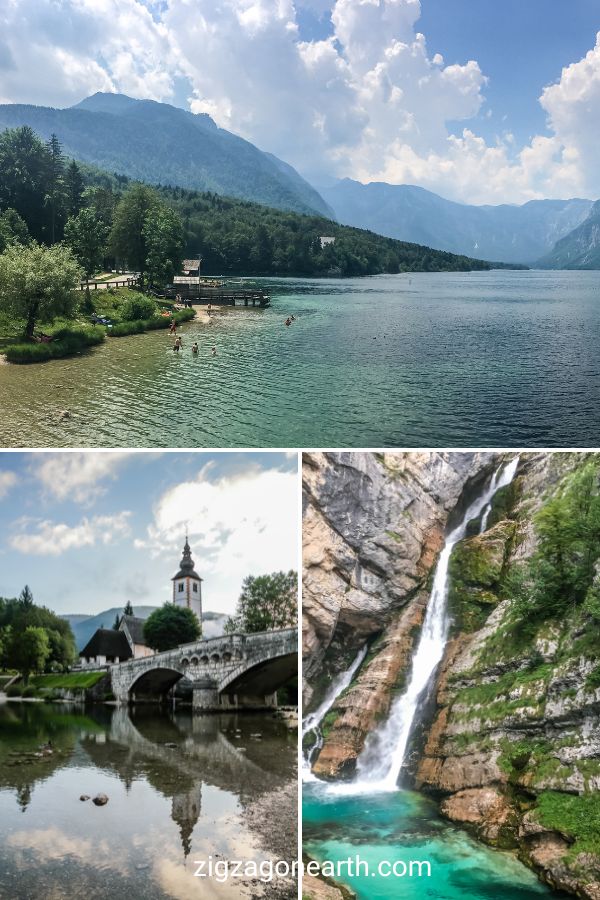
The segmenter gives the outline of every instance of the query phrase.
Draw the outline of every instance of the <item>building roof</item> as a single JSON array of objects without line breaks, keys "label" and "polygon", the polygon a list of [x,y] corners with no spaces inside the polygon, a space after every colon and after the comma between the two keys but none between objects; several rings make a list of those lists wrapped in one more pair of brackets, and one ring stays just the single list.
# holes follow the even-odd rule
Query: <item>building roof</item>
[{"label": "building roof", "polygon": [[83,649],[79,652],[79,657],[91,657],[104,656],[119,657],[119,659],[127,659],[133,656],[131,648],[124,633],[113,629],[107,629],[99,628],[94,634]]},{"label": "building roof", "polygon": [[194,562],[191,556],[191,550],[186,536],[186,538],[179,570],[175,576],[170,580],[175,580],[187,577],[193,580],[202,581],[202,579],[195,571]]},{"label": "building roof", "polygon": [[144,636],[144,627],[145,619],[139,617],[127,615],[122,615],[119,626],[122,631],[125,625],[134,644],[147,645],[147,642]]}]

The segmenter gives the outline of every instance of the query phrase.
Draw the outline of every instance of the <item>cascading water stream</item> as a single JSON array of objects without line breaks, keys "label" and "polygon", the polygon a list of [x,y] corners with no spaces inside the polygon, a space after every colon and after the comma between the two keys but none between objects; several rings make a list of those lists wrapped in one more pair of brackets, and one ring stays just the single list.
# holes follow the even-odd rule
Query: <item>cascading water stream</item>
[{"label": "cascading water stream", "polygon": [[483,515],[480,527],[480,534],[487,524],[492,499],[498,490],[512,482],[519,461],[518,457],[497,470],[482,495],[469,506],[458,525],[447,536],[435,570],[433,585],[419,641],[413,657],[408,686],[404,694],[395,701],[385,724],[370,735],[358,760],[356,779],[350,784],[340,784],[330,787],[334,792],[351,793],[397,790],[397,784],[419,702],[444,654],[449,624],[447,615],[448,573],[450,559],[454,546],[465,536],[469,522]]},{"label": "cascading water stream", "polygon": [[315,736],[315,742],[307,751],[303,751],[303,761],[302,772],[304,781],[316,780],[311,771],[311,765],[315,752],[321,749],[324,741],[320,727],[321,723],[340,695],[351,683],[355,674],[362,663],[367,653],[368,647],[366,643],[359,651],[349,668],[336,676],[331,683],[324,698],[317,708],[306,716],[302,723],[302,741],[311,731]]}]

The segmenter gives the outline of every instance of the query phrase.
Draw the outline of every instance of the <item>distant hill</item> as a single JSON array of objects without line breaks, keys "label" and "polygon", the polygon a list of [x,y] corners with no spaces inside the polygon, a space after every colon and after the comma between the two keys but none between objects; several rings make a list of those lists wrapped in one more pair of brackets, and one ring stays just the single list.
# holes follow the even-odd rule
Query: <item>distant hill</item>
[{"label": "distant hill", "polygon": [[[71,614],[61,616],[70,623],[75,638],[76,646],[78,651],[82,649],[98,628],[111,628],[117,614],[122,614],[122,606],[108,609],[95,615]],[[212,612],[203,612],[203,619],[204,637],[209,638],[216,637],[222,634],[224,626],[228,616]],[[134,614],[139,617],[145,619],[158,607],[152,606],[133,606]]]},{"label": "distant hill", "polygon": [[533,263],[551,250],[555,243],[583,222],[593,206],[593,201],[584,199],[531,201],[523,205],[475,206],[450,201],[420,187],[409,185],[392,185],[381,182],[364,184],[345,178],[332,186],[321,188],[321,195],[333,207],[336,217],[341,223],[371,230],[383,235],[477,258],[509,263]]},{"label": "distant hill", "polygon": [[0,130],[27,124],[45,139],[55,132],[69,156],[139,180],[213,192],[256,202],[281,209],[332,216],[331,210],[315,189],[291,167],[236,135],[218,127],[208,114],[196,115],[171,105],[148,100],[138,100],[119,94],[97,93],[71,108],[59,109],[28,105],[10,104],[0,105]]},{"label": "distant hill", "polygon": [[556,243],[551,252],[538,261],[538,265],[544,268],[571,269],[600,269],[600,200],[593,205],[588,217],[576,228]]}]

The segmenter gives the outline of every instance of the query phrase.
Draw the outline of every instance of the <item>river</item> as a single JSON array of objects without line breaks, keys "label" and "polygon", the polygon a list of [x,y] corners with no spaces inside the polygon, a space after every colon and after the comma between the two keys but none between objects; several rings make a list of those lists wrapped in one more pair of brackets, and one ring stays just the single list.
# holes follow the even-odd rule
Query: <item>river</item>
[{"label": "river", "polygon": [[[272,308],[216,310],[210,326],[203,320],[183,326],[184,352],[176,355],[165,331],[111,340],[81,357],[30,366],[0,366],[1,446],[257,447],[597,446],[600,434],[600,279],[597,272],[496,271],[476,273],[426,273],[341,280],[275,279],[260,282],[272,291]],[[197,359],[189,350],[195,340],[201,348]],[[298,318],[289,328],[283,323],[291,312]]]},{"label": "river", "polygon": [[[12,900],[65,900],[77,897],[99,900],[108,897],[151,900],[231,900],[257,898],[281,900],[297,896],[297,880],[281,878],[268,883],[252,877],[224,881],[195,877],[199,859],[256,861],[295,860],[297,855],[297,738],[282,722],[265,713],[194,716],[186,712],[162,713],[152,706],[131,711],[105,706],[86,708],[52,704],[6,702],[0,705],[0,897]],[[81,795],[107,794],[109,801],[104,807],[80,799]],[[49,740],[52,753],[38,755]]]}]

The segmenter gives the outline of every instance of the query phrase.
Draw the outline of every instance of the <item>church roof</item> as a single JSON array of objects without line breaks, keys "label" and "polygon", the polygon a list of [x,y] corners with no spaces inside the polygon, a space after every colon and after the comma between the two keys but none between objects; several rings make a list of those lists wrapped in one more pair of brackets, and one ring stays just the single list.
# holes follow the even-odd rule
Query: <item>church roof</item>
[{"label": "church roof", "polygon": [[79,657],[91,657],[104,656],[119,657],[119,659],[126,659],[131,658],[133,654],[124,632],[111,629],[107,629],[99,628],[94,634],[83,649],[79,652]]},{"label": "church roof", "polygon": [[147,642],[144,636],[144,627],[145,619],[131,615],[122,615],[119,627],[121,631],[126,627],[133,643],[143,645],[147,645]]},{"label": "church roof", "polygon": [[195,565],[191,555],[191,550],[186,536],[186,538],[179,570],[175,576],[170,580],[175,580],[186,577],[190,578],[193,580],[202,581],[202,579],[195,571],[194,565]]}]

